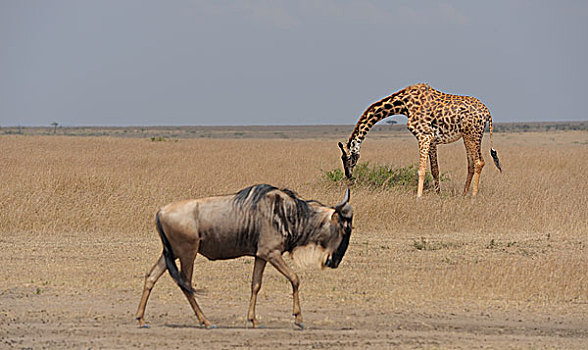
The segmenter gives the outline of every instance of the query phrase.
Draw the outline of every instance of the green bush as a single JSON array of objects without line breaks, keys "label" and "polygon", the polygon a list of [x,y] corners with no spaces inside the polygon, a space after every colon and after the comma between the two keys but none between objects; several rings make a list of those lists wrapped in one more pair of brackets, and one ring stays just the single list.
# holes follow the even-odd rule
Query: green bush
[{"label": "green bush", "polygon": [[[365,162],[357,165],[354,170],[354,182],[355,186],[388,188],[401,187],[414,188],[418,183],[417,167],[413,165],[394,168],[388,165],[376,165],[370,166],[369,162]],[[338,169],[324,172],[325,178],[330,182],[340,183],[346,180],[343,170]],[[424,187],[429,188],[433,187],[433,178],[428,172],[425,177]],[[440,174],[440,181],[445,181],[449,179],[446,174]]]}]

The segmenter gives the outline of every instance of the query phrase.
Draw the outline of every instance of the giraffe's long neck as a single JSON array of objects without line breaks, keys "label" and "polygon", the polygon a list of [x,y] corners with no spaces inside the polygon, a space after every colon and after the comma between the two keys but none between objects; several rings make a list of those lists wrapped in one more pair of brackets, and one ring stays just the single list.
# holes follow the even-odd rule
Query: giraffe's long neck
[{"label": "giraffe's long neck", "polygon": [[401,114],[408,116],[408,111],[406,107],[404,91],[399,91],[371,105],[362,115],[358,121],[350,137],[347,145],[350,152],[353,153],[358,154],[362,143],[370,129],[379,121],[390,116]]}]

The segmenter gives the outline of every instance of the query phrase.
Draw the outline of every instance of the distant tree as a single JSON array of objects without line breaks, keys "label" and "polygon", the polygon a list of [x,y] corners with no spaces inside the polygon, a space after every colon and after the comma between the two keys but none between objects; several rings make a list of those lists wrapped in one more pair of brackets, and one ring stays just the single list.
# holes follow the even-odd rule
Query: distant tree
[{"label": "distant tree", "polygon": [[394,125],[398,123],[396,120],[386,120],[386,122],[385,123],[389,125]]},{"label": "distant tree", "polygon": [[54,127],[54,134],[56,134],[56,130],[58,125],[60,125],[56,122],[52,122],[51,125],[52,126]]}]

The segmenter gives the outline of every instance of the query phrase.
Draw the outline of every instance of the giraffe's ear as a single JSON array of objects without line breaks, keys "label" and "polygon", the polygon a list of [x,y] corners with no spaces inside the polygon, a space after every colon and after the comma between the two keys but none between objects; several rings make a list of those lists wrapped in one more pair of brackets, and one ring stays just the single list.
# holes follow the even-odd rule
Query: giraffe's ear
[{"label": "giraffe's ear", "polygon": [[338,142],[338,145],[341,150],[344,156],[345,154],[346,156],[346,152],[344,146],[341,142]]}]

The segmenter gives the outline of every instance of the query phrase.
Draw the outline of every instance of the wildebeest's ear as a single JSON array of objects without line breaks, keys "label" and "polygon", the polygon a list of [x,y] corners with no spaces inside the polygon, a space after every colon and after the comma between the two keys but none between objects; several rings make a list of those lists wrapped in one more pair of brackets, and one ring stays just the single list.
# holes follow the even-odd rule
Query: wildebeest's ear
[{"label": "wildebeest's ear", "polygon": [[336,211],[332,213],[331,218],[331,224],[335,225],[339,225],[338,224],[340,220],[341,214],[338,212]]}]

